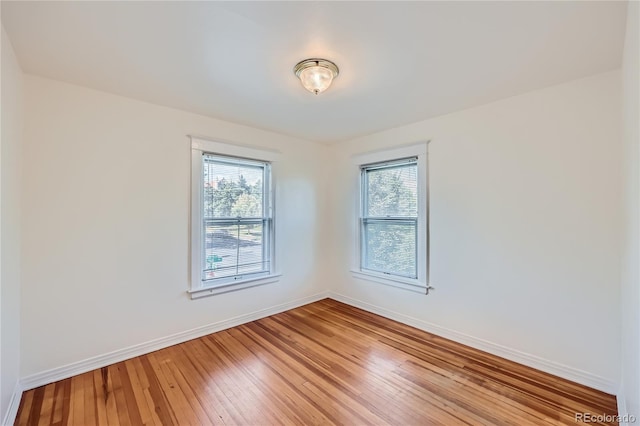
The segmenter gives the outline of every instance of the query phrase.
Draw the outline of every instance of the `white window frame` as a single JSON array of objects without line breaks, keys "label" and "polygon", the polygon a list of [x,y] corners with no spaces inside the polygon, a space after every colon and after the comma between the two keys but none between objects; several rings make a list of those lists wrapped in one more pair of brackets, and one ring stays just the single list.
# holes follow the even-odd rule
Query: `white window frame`
[{"label": "white window frame", "polygon": [[[274,282],[278,281],[281,274],[276,272],[276,237],[274,175],[274,164],[279,160],[280,156],[277,152],[224,142],[217,141],[201,137],[189,136],[191,140],[191,184],[190,245],[190,287],[188,291],[192,299],[224,293]],[[269,257],[270,271],[246,276],[235,276],[213,282],[202,280],[204,252],[203,243],[204,232],[203,225],[203,157],[204,153],[222,157],[226,157],[271,164],[270,179],[264,181],[266,211],[270,218],[269,247]]]},{"label": "white window frame", "polygon": [[[353,180],[358,186],[352,193],[357,194],[355,207],[356,217],[351,273],[354,278],[387,285],[424,294],[428,294],[431,287],[429,283],[429,222],[428,165],[428,141],[415,144],[362,154],[352,157],[353,175]],[[362,228],[364,191],[361,170],[363,166],[400,160],[413,157],[417,158],[417,187],[418,195],[417,204],[418,208],[417,229],[417,278],[411,278],[381,273],[362,268],[363,244]]]}]

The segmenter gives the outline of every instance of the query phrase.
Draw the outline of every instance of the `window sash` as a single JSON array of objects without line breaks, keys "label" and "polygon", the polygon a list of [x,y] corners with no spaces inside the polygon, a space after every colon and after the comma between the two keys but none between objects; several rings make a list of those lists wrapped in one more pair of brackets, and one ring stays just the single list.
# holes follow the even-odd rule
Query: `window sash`
[{"label": "window sash", "polygon": [[[237,219],[205,219],[203,222],[202,260],[201,258],[202,269],[201,280],[204,283],[214,283],[232,277],[240,276],[244,278],[252,277],[270,272],[271,268],[270,237],[271,219],[267,218],[251,219],[239,218]],[[237,228],[237,238],[235,258],[237,260],[233,264],[226,266],[207,268],[209,255],[208,248],[207,228],[214,226],[228,226]],[[260,241],[261,260],[252,262],[241,262],[241,244],[240,233],[243,225],[262,225],[262,235]],[[235,267],[236,274],[229,274],[218,277],[208,278],[209,273],[214,275],[215,271],[228,270]],[[260,271],[256,271],[240,272],[241,268],[246,270],[249,265],[261,265]],[[222,262],[222,256],[218,256],[221,260],[214,259],[213,263]]]},{"label": "window sash", "polygon": [[[417,219],[385,219],[380,220],[378,219],[362,219],[361,224],[362,235],[361,266],[361,270],[370,271],[381,273],[387,275],[391,275],[413,279],[418,279],[418,223]],[[369,240],[371,236],[367,225],[385,224],[393,226],[400,226],[409,228],[413,228],[413,259],[411,259],[413,263],[412,273],[404,273],[398,270],[382,268],[375,268],[369,252]]]},{"label": "window sash", "polygon": [[265,218],[269,217],[270,207],[270,163],[266,162],[261,162],[254,160],[249,160],[237,157],[227,156],[222,156],[206,152],[202,152],[202,176],[201,180],[202,202],[202,216],[209,219],[236,218],[236,216],[207,216],[207,212],[204,208],[204,195],[206,191],[204,183],[204,168],[210,165],[221,164],[221,165],[242,167],[249,169],[256,169],[261,170],[262,178],[262,194],[261,192],[262,215],[254,218]]},{"label": "window sash", "polygon": [[[373,217],[369,215],[369,193],[368,189],[369,185],[369,172],[374,171],[399,169],[411,166],[416,167],[417,171],[418,163],[418,157],[410,157],[401,159],[370,164],[361,166],[361,217]],[[407,217],[412,218],[417,218],[418,213],[416,208],[416,215],[398,216],[383,216],[386,217],[392,217],[403,218]],[[418,178],[416,175],[416,185],[418,182]]]}]

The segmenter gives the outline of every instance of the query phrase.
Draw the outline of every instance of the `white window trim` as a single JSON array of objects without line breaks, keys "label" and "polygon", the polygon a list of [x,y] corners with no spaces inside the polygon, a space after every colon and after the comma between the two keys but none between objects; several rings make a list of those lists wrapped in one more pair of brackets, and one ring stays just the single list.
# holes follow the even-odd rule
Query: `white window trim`
[{"label": "white window trim", "polygon": [[[353,172],[354,194],[358,194],[354,203],[355,219],[355,231],[352,236],[353,245],[352,250],[351,273],[354,278],[395,287],[424,294],[428,294],[431,288],[429,277],[429,213],[428,162],[428,147],[429,141],[357,155],[352,157]],[[417,255],[418,259],[417,268],[417,279],[406,278],[398,276],[394,276],[361,269],[361,232],[360,219],[362,204],[361,172],[360,168],[362,165],[395,160],[410,157],[417,157],[418,171],[418,230]]]},{"label": "white window trim", "polygon": [[[217,141],[203,137],[189,135],[191,147],[191,192],[190,215],[190,286],[187,292],[192,299],[215,295],[274,282],[278,281],[282,274],[277,272],[277,261],[280,257],[276,246],[277,234],[277,227],[275,211],[276,199],[274,169],[281,156],[279,152],[230,143]],[[271,272],[267,275],[254,276],[244,279],[239,279],[232,282],[219,283],[211,286],[204,286],[201,280],[202,238],[202,230],[200,226],[202,222],[202,156],[204,152],[219,155],[243,158],[271,163],[271,184],[269,188],[272,203],[270,207],[273,221],[271,248],[272,257],[271,262]]]}]

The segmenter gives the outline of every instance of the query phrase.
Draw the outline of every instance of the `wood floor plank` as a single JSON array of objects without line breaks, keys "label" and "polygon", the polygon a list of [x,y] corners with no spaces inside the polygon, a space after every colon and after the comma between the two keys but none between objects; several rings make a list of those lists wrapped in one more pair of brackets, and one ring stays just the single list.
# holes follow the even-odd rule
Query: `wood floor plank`
[{"label": "wood floor plank", "polygon": [[201,389],[196,389],[195,393],[189,381],[185,379],[185,372],[187,372],[188,365],[183,362],[182,356],[171,347],[167,352],[176,362],[167,363],[166,365],[172,375],[182,394],[188,402],[188,409],[196,415],[197,419],[197,424],[204,425],[214,423],[216,416],[210,417],[208,413],[203,407],[202,401],[200,399],[203,393]]},{"label": "wood floor plank", "polygon": [[[252,388],[251,384],[244,374],[236,370],[230,362],[220,350],[216,340],[212,339],[203,339],[196,345],[202,357],[201,361],[205,368],[213,373],[210,379],[214,381],[219,387],[220,391],[224,397],[220,401],[236,423],[243,424],[248,424],[252,421],[255,421],[255,415],[252,408],[262,402],[260,397],[256,394],[257,390]],[[255,405],[247,404],[248,399],[256,402]]]},{"label": "wood floor plank", "polygon": [[189,403],[180,389],[170,369],[166,364],[173,362],[166,352],[160,351],[147,355],[154,368],[154,371],[160,385],[177,419],[177,424],[183,424],[198,425],[198,417],[190,408]]},{"label": "wood floor plank", "polygon": [[[404,418],[404,423],[412,424],[418,421],[413,411],[409,411],[397,406],[391,399],[381,400],[379,395],[384,395],[386,390],[384,383],[378,383],[375,377],[364,370],[358,372],[358,364],[351,364],[348,369],[343,366],[350,361],[328,347],[322,347],[339,362],[333,362],[328,358],[320,355],[321,350],[315,346],[320,344],[318,342],[300,340],[296,341],[289,339],[281,346],[282,350],[289,350],[290,357],[297,358],[307,370],[315,371],[315,377],[311,377],[310,381],[321,383],[328,382],[332,387],[327,393],[334,394],[339,393],[344,396],[339,399],[347,401],[359,400],[361,404],[353,404],[353,407],[363,407],[367,411],[389,422],[393,420],[399,421]],[[272,341],[271,337],[278,334],[278,328],[268,321],[262,321],[265,330],[271,330],[271,335],[263,334],[265,341]],[[309,362],[308,355],[310,351],[315,354],[317,364],[304,366],[304,362]],[[369,379],[363,383],[358,377],[365,377]],[[287,333],[281,330],[282,334]],[[384,407],[384,412],[380,407]]]},{"label": "wood floor plank", "polygon": [[[335,411],[329,410],[322,404],[318,404],[316,398],[312,398],[304,385],[310,380],[316,379],[311,372],[307,371],[284,353],[275,347],[271,347],[269,343],[253,332],[249,326],[245,329],[230,332],[247,348],[248,357],[255,357],[261,365],[266,367],[263,375],[272,378],[267,382],[267,387],[272,389],[273,393],[280,394],[282,398],[283,410],[292,413],[297,424],[303,423],[308,424],[316,424],[335,423]],[[329,394],[339,398],[338,391],[333,388],[324,395]]]},{"label": "wood floor plank", "polygon": [[116,410],[119,424],[123,426],[131,426],[132,424],[126,397],[123,388],[121,373],[122,368],[120,363],[110,366],[108,369],[112,385],[111,389],[112,397],[111,399],[115,401]]},{"label": "wood floor plank", "polygon": [[114,391],[113,393],[114,386],[112,378],[113,374],[110,372],[112,371],[111,366],[101,370],[101,375],[103,393],[107,422],[108,425],[120,425],[120,412],[119,414]]},{"label": "wood floor plank", "polygon": [[175,414],[164,392],[163,392],[160,384],[147,355],[138,358],[140,361],[149,385],[148,391],[154,404],[154,410],[162,425],[174,425],[178,424]]},{"label": "wood floor plank", "polygon": [[63,388],[62,409],[62,416],[60,420],[60,424],[65,425],[73,424],[68,420],[70,420],[70,416],[72,405],[72,398],[71,394],[72,386],[71,388],[72,381],[71,379],[67,379],[62,382],[64,386]]},{"label": "wood floor plank", "polygon": [[152,425],[156,423],[150,409],[144,392],[145,388],[141,382],[138,369],[136,368],[134,360],[129,360],[124,363],[131,383],[131,391],[133,392],[133,396],[135,400],[135,404],[138,410],[141,423],[146,425],[148,424]]},{"label": "wood floor plank", "polygon": [[53,408],[55,392],[55,384],[50,384],[44,387],[43,403],[39,415],[38,413],[39,420],[37,424],[40,425],[47,425],[52,423],[51,418],[53,414]]},{"label": "wood floor plank", "polygon": [[229,334],[225,331],[209,337],[205,342],[209,350],[216,353],[219,360],[228,372],[226,382],[232,386],[234,396],[230,403],[237,404],[247,425],[260,423],[271,424],[279,418],[270,409],[271,404],[279,404],[280,400],[277,395],[270,399],[261,382],[260,374],[247,362],[247,358],[238,357],[238,352],[242,353],[243,347],[227,335]]},{"label": "wood floor plank", "polygon": [[41,387],[24,392],[15,425],[258,425],[391,424],[414,425],[483,425],[512,424],[521,426],[575,424],[575,414],[616,415],[616,402],[613,396],[495,356],[330,299],[314,303]]},{"label": "wood floor plank", "polygon": [[94,396],[94,400],[96,424],[101,425],[107,425],[108,423],[107,419],[106,404],[106,397],[104,393],[103,378],[100,370],[95,370],[91,372],[92,374],[92,383]]},{"label": "wood floor plank", "polygon": [[190,351],[185,351],[183,346],[178,345],[170,348],[177,358],[183,361],[178,365],[186,383],[189,387],[191,392],[201,408],[205,411],[208,418],[213,424],[230,424],[230,415],[219,405],[210,404],[209,401],[214,400],[220,395],[203,375],[201,370],[199,371],[195,364]]},{"label": "wood floor plank", "polygon": [[85,419],[79,419],[76,415],[76,408],[78,397],[81,393],[81,389],[78,389],[77,382],[77,376],[68,379],[69,394],[67,418],[66,419],[66,424],[78,424],[82,423]]},{"label": "wood floor plank", "polygon": [[28,420],[28,425],[33,426],[37,425],[39,422],[39,417],[41,414],[44,396],[44,387],[40,387],[35,390],[31,407]]},{"label": "wood floor plank", "polygon": [[214,408],[217,412],[222,424],[243,424],[243,419],[238,409],[238,405],[233,404],[234,397],[233,390],[229,389],[232,385],[227,384],[226,376],[219,364],[216,364],[208,349],[201,338],[186,343],[183,345],[178,345],[182,351],[190,354],[189,360],[194,369],[196,377],[199,377],[203,384],[204,388],[208,393],[208,401],[215,401]]},{"label": "wood floor plank", "polygon": [[117,366],[120,378],[124,399],[126,403],[130,421],[134,425],[138,425],[143,424],[140,412],[143,408],[139,404],[134,394],[132,379],[130,375],[125,362],[120,362]]},{"label": "wood floor plank", "polygon": [[62,421],[62,416],[64,401],[63,402],[64,394],[64,382],[57,382],[51,385],[55,386],[54,393],[54,397],[52,411],[52,418],[50,419],[52,424],[60,424]]},{"label": "wood floor plank", "polygon": [[22,397],[20,406],[17,415],[16,420],[16,424],[22,426],[28,424],[29,417],[31,412],[31,407],[32,407],[35,390],[29,392],[25,392]]}]

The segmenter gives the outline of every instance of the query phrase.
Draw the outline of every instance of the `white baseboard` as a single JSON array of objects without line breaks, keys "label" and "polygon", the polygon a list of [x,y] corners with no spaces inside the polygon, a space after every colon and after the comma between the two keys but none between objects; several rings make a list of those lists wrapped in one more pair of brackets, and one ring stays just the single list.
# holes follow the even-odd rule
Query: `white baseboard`
[{"label": "white baseboard", "polygon": [[317,294],[306,297],[232,318],[171,335],[111,352],[38,373],[22,378],[19,384],[22,390],[28,390],[90,371],[164,348],[226,329],[282,312],[320,300],[328,297],[328,292],[322,292]]},{"label": "white baseboard", "polygon": [[15,422],[19,407],[23,391],[20,381],[18,381],[15,386],[14,391],[9,402],[8,408],[2,421],[2,426],[12,426]]},{"label": "white baseboard", "polygon": [[625,420],[624,416],[628,413],[626,405],[626,398],[624,393],[624,389],[621,385],[616,397],[618,413],[621,417],[619,422],[619,426],[630,426],[630,423]]},{"label": "white baseboard", "polygon": [[328,297],[347,304],[364,310],[417,328],[486,352],[536,369],[613,395],[618,391],[617,384],[609,380],[593,374],[571,367],[481,339],[431,323],[377,306],[330,291]]}]

